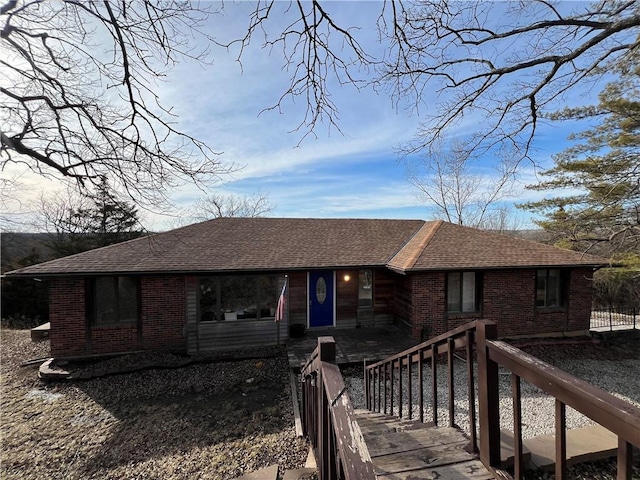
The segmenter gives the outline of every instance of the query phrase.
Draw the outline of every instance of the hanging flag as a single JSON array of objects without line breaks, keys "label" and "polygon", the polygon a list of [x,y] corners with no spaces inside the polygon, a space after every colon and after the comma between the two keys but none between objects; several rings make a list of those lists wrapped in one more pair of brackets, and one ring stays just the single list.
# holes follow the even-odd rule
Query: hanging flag
[{"label": "hanging flag", "polygon": [[285,281],[280,295],[278,301],[275,316],[275,322],[279,322],[284,319],[285,311],[285,303],[286,305],[285,295],[287,284],[287,276],[285,276]]}]

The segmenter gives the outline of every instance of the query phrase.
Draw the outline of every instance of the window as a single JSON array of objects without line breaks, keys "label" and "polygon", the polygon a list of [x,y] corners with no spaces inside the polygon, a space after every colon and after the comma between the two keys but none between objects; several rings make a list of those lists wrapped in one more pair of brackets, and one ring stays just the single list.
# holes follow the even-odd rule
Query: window
[{"label": "window", "polygon": [[199,313],[201,321],[223,321],[243,319],[261,319],[274,317],[277,298],[277,275],[237,275],[235,276],[201,277],[199,283],[200,294],[199,303]]},{"label": "window", "polygon": [[218,303],[219,291],[217,278],[205,277],[200,279],[200,311],[201,321],[215,321],[219,320],[219,312]]},{"label": "window", "polygon": [[558,269],[538,269],[536,272],[536,306],[541,307],[560,307],[564,305],[563,290],[563,273]]},{"label": "window", "polygon": [[359,270],[359,282],[358,307],[373,307],[373,276],[371,270]]},{"label": "window", "polygon": [[133,277],[115,276],[113,277],[99,277],[94,280],[93,285],[93,300],[92,319],[94,324],[98,325],[128,323],[135,323],[138,318],[138,280]]},{"label": "window", "polygon": [[479,299],[479,284],[477,272],[449,272],[447,275],[447,311],[454,313],[465,313],[478,311]]}]

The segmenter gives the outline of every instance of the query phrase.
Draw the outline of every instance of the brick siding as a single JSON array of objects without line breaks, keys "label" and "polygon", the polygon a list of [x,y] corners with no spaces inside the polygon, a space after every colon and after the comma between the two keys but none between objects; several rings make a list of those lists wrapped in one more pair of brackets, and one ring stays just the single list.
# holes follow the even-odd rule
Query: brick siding
[{"label": "brick siding", "polygon": [[[411,326],[411,335],[417,340],[425,340],[477,318],[483,318],[497,322],[499,336],[531,335],[545,333],[585,330],[589,328],[592,290],[592,270],[587,267],[571,270],[568,287],[570,294],[563,308],[541,309],[535,307],[535,269],[490,270],[482,273],[482,295],[481,310],[473,314],[447,315],[445,294],[446,272],[413,273],[406,276],[390,274],[387,280],[392,280],[394,286],[384,293],[386,308],[393,308],[396,318]],[[185,277],[175,275],[140,277],[141,318],[137,324],[110,326],[94,326],[87,330],[86,318],[85,278],[56,278],[49,283],[52,356],[76,356],[100,353],[166,349],[186,350],[185,332],[187,312]],[[289,276],[290,300],[289,310],[292,323],[306,323],[306,272],[291,272]],[[357,270],[347,272],[353,277],[351,282],[342,284],[338,276],[338,318],[353,314],[353,308],[346,298],[352,296],[357,300]],[[87,339],[88,330],[92,338]]]},{"label": "brick siding", "polygon": [[147,350],[165,349],[178,350],[186,350],[186,338],[185,334],[187,306],[186,301],[185,276],[155,276],[153,277],[142,277],[140,282],[141,304],[142,336],[143,348]]},{"label": "brick siding", "polygon": [[138,344],[138,330],[136,324],[126,324],[124,325],[113,325],[95,326],[91,327],[91,344],[89,353],[94,354],[117,353],[135,351],[141,349]]},{"label": "brick siding", "polygon": [[50,339],[51,356],[68,356],[83,355],[87,353],[85,302],[85,280],[81,278],[57,278],[50,281],[49,286],[49,321],[51,322]]},{"label": "brick siding", "polygon": [[570,271],[568,290],[569,294],[563,308],[538,309],[535,304],[535,269],[488,270],[482,273],[482,298],[480,312],[465,314],[447,314],[445,310],[446,306],[446,272],[429,272],[411,274],[396,284],[396,314],[401,318],[409,319],[412,326],[412,336],[417,340],[431,338],[470,321],[480,318],[494,321],[498,326],[498,334],[503,337],[587,330],[589,328],[592,293],[592,270],[588,268],[581,268]]},{"label": "brick siding", "polygon": [[149,350],[168,349],[186,351],[186,341],[184,330],[186,323],[186,306],[185,279],[181,276],[140,277],[139,291],[141,319],[135,324],[90,326],[90,338],[87,340],[87,320],[85,282],[85,278],[60,278],[52,280],[49,287],[50,315],[51,329],[50,336],[52,356],[72,356],[133,351],[144,349]]}]

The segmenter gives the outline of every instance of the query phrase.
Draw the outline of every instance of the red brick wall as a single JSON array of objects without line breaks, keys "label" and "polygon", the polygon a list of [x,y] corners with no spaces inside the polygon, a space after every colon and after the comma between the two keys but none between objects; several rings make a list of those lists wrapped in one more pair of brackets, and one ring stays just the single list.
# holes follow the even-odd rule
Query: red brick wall
[{"label": "red brick wall", "polygon": [[535,269],[517,269],[513,270],[490,270],[482,273],[482,318],[494,321],[498,326],[498,334],[502,336],[523,335],[536,333],[535,316]]},{"label": "red brick wall", "polygon": [[412,300],[411,308],[412,328],[412,334],[415,339],[425,340],[431,337],[436,336],[447,331],[445,320],[445,304],[444,300],[445,290],[445,272],[430,272],[425,274],[412,274],[408,277],[411,288]]},{"label": "red brick wall", "polygon": [[570,285],[570,291],[573,293],[569,299],[569,309],[567,322],[568,330],[587,330],[590,326],[590,320],[592,304],[593,280],[593,269],[589,268],[576,269],[571,272]]},{"label": "red brick wall", "polygon": [[186,338],[184,330],[186,325],[186,312],[187,308],[186,301],[185,280],[184,276],[155,276],[151,277],[142,277],[140,282],[142,333],[143,349],[171,349],[186,350]]},{"label": "red brick wall", "polygon": [[134,351],[142,349],[138,345],[138,332],[136,324],[128,324],[126,325],[116,325],[92,326],[91,331],[91,354],[117,353]]},{"label": "red brick wall", "polygon": [[81,278],[55,278],[49,282],[49,320],[52,326],[50,333],[51,356],[71,356],[87,354],[86,347],[85,296],[85,280]]},{"label": "red brick wall", "polygon": [[489,270],[482,273],[482,303],[480,313],[446,315],[445,272],[428,272],[410,275],[396,284],[396,291],[407,292],[402,298],[410,296],[410,306],[407,300],[399,301],[396,294],[396,314],[401,317],[406,316],[412,320],[412,334],[414,339],[428,338],[438,335],[477,318],[483,318],[497,322],[499,336],[533,335],[538,334],[582,330],[588,330],[591,307],[592,285],[592,270],[587,268],[571,270],[568,287],[569,295],[564,308],[540,309],[535,307],[535,269]]},{"label": "red brick wall", "polygon": [[93,354],[133,351],[143,349],[165,349],[186,350],[186,339],[184,333],[186,322],[186,303],[185,280],[182,276],[140,277],[141,320],[137,323],[141,326],[141,336],[137,324],[119,325],[91,326],[89,343],[86,337],[86,323],[85,278],[53,279],[49,287],[51,332],[50,333],[52,356],[77,356]]}]

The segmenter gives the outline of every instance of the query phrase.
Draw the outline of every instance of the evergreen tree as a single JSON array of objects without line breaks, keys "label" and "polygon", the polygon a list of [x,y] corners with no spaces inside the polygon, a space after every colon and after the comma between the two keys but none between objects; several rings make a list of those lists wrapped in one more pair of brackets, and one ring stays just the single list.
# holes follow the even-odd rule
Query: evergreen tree
[{"label": "evergreen tree", "polygon": [[631,51],[612,67],[612,73],[617,74],[617,79],[608,84],[600,95],[598,105],[564,110],[553,116],[558,119],[581,119],[590,118],[598,121],[597,126],[569,137],[579,142],[555,156],[555,167],[541,174],[549,179],[528,188],[543,191],[569,191],[569,194],[551,196],[540,201],[527,203],[523,207],[546,217],[536,223],[550,233],[561,246],[581,251],[589,251],[605,255],[625,255],[632,258],[639,253],[640,237],[640,48]]},{"label": "evergreen tree", "polygon": [[89,194],[81,198],[77,205],[60,204],[55,202],[44,201],[42,210],[46,223],[52,231],[52,237],[49,245],[56,257],[69,255],[95,248],[109,245],[136,238],[143,234],[138,211],[136,207],[118,198],[112,190],[106,178],[104,176],[96,188],[95,193]]}]

